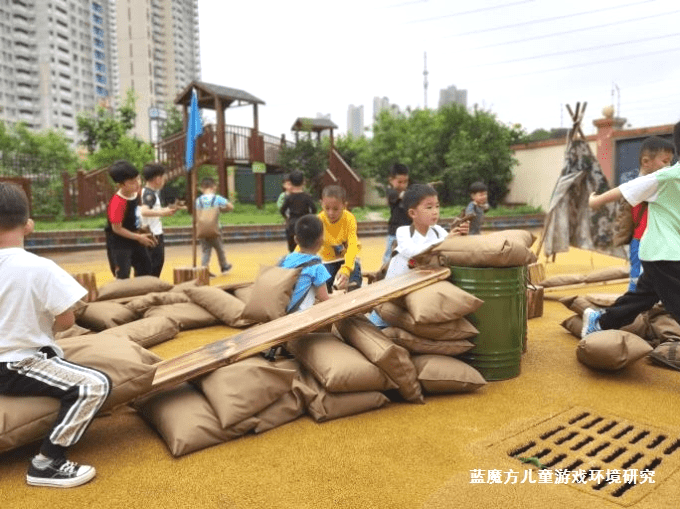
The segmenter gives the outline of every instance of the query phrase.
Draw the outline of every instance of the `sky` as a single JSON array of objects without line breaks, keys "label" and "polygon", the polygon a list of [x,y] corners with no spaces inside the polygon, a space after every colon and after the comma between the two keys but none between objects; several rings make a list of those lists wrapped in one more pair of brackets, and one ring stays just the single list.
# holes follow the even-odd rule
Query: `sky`
[{"label": "sky", "polygon": [[[258,109],[260,132],[290,138],[290,129],[297,118],[329,114],[339,128],[335,134],[346,134],[348,105],[364,105],[364,124],[371,125],[374,97],[386,97],[403,110],[425,107],[424,57],[427,53],[427,108],[437,108],[440,91],[452,85],[468,92],[468,107],[477,106],[494,113],[501,123],[519,124],[528,131],[571,126],[566,106],[587,103],[582,127],[585,134],[594,134],[593,120],[602,117],[602,108],[613,104],[617,116],[627,119],[626,126],[633,128],[676,123],[680,118],[680,3],[676,0],[484,0],[473,2],[454,0],[257,0],[242,1],[198,0],[202,81],[247,91],[267,103]],[[253,126],[252,106],[226,109],[226,124]]]}]

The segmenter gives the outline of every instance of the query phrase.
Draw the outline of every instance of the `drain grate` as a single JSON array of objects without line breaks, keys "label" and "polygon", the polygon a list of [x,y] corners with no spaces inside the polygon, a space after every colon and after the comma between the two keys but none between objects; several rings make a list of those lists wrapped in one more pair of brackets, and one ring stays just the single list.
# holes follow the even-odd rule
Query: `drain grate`
[{"label": "drain grate", "polygon": [[644,424],[635,423],[625,419],[609,416],[583,408],[574,408],[499,443],[506,454],[512,458],[536,458],[531,462],[543,465],[546,471],[522,462],[523,469],[533,469],[540,482],[560,483],[599,496],[623,506],[628,506],[641,500],[680,467],[680,435]]}]

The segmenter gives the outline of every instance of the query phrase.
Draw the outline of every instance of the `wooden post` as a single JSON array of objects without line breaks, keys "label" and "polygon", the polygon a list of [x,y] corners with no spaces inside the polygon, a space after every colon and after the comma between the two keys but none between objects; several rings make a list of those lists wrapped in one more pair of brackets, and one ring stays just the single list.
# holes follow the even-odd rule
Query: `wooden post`
[{"label": "wooden post", "polygon": [[89,293],[82,299],[86,302],[93,302],[97,300],[98,296],[98,291],[96,281],[96,276],[94,272],[86,272],[82,273],[78,273],[73,275],[74,279],[84,287]]},{"label": "wooden post", "polygon": [[173,280],[174,284],[177,284],[196,279],[198,280],[198,285],[209,285],[209,272],[208,267],[197,267],[178,267],[173,269]]},{"label": "wooden post", "polygon": [[67,171],[62,171],[62,193],[64,206],[64,210],[66,217],[72,217],[72,205],[69,182],[70,180],[70,176]]},{"label": "wooden post", "polygon": [[527,315],[528,319],[540,317],[543,315],[543,311],[544,289],[542,286],[535,286],[533,287],[528,287],[526,291],[527,293]]}]

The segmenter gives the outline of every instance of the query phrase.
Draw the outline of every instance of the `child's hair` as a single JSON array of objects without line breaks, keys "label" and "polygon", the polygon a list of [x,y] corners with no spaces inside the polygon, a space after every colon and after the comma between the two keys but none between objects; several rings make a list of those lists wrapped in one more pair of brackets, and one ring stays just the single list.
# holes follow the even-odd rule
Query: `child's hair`
[{"label": "child's hair", "polygon": [[415,209],[424,198],[431,196],[438,196],[437,192],[430,184],[415,184],[406,190],[402,199],[403,206],[406,210]]},{"label": "child's hair", "polygon": [[29,206],[27,197],[23,189],[18,186],[13,184],[0,182],[0,231],[8,231],[26,225],[29,217]]},{"label": "child's hair", "polygon": [[290,182],[290,173],[284,173],[282,176],[282,183],[289,182]]},{"label": "child's hair", "polygon": [[323,224],[316,214],[307,214],[298,219],[295,225],[295,235],[297,242],[301,248],[312,248],[315,244],[323,235]]},{"label": "child's hair", "polygon": [[676,155],[680,155],[680,122],[679,122],[675,124],[673,132],[673,139],[675,147]]},{"label": "child's hair", "polygon": [[480,181],[478,181],[471,183],[468,190],[470,194],[473,194],[481,192],[486,192],[488,191],[488,187],[484,183]]},{"label": "child's hair", "polygon": [[215,180],[210,177],[206,177],[201,180],[201,184],[200,185],[201,189],[214,188],[216,187]]},{"label": "child's hair", "polygon": [[640,164],[642,164],[643,157],[648,157],[654,159],[659,153],[668,152],[672,154],[675,152],[673,143],[663,138],[656,136],[652,136],[645,139],[642,144],[640,150]]},{"label": "child's hair", "polygon": [[111,165],[108,171],[112,179],[115,183],[120,184],[128,180],[133,179],[139,176],[139,170],[132,164],[125,160],[118,160]]},{"label": "child's hair", "polygon": [[143,168],[142,173],[144,177],[145,181],[148,181],[165,174],[166,170],[164,165],[157,163],[147,163]]},{"label": "child's hair", "polygon": [[293,170],[290,174],[289,176],[289,180],[293,186],[298,187],[303,185],[304,181],[304,176],[302,172],[298,170]]},{"label": "child's hair", "polygon": [[344,188],[338,185],[330,185],[323,188],[321,198],[334,198],[338,200],[343,203],[347,202],[346,201],[346,192]]},{"label": "child's hair", "polygon": [[390,171],[390,178],[394,178],[398,175],[404,175],[408,176],[409,174],[409,170],[407,166],[403,164],[399,163],[394,163],[391,168]]}]

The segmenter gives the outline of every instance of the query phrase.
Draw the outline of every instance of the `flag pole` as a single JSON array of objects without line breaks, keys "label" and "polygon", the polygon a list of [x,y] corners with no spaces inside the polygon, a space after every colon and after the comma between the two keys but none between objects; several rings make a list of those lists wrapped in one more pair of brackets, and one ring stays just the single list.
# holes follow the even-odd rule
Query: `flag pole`
[{"label": "flag pole", "polygon": [[192,218],[192,252],[193,260],[192,262],[194,269],[197,265],[197,242],[196,240],[197,226],[196,213],[197,215],[196,206],[196,195],[197,191],[196,178],[195,173],[196,175],[195,167],[190,173],[189,177],[191,189],[190,196],[191,194]]}]

